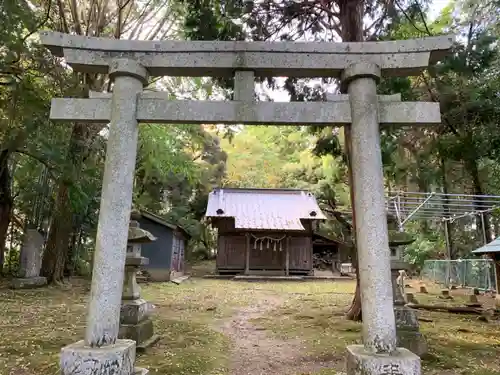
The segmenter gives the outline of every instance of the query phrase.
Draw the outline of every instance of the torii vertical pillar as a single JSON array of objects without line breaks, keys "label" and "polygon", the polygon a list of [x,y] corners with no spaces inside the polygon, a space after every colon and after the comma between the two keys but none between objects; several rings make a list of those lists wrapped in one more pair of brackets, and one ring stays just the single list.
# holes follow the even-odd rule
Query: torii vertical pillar
[{"label": "torii vertical pillar", "polygon": [[147,70],[135,61],[130,59],[117,59],[110,64],[109,71],[110,78],[114,80],[112,99],[111,119],[102,187],[102,192],[93,269],[91,291],[85,336],[85,340],[80,341],[63,348],[61,352],[61,375],[87,375],[96,374],[122,375],[145,374],[148,370],[134,369],[136,350],[136,341],[125,339],[118,339],[124,272],[133,187],[133,181],[137,149],[138,129],[136,114],[138,96],[147,82]]},{"label": "torii vertical pillar", "polygon": [[347,347],[347,375],[420,375],[421,370],[420,358],[408,350],[396,347],[397,342],[391,278],[389,242],[385,208],[382,162],[380,143],[378,101],[376,88],[381,75],[380,68],[375,63],[361,62],[349,66],[342,74],[342,87],[347,88],[351,109],[351,149],[354,195],[356,239],[363,315],[363,345],[353,345]]}]

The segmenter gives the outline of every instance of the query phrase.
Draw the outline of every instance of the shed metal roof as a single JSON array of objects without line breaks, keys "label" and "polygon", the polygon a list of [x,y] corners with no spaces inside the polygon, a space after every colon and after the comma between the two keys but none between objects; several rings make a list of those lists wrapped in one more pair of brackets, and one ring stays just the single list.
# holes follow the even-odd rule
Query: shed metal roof
[{"label": "shed metal roof", "polygon": [[306,230],[300,220],[325,220],[326,216],[322,212],[314,196],[309,192],[304,190],[284,189],[243,189],[226,188],[214,190],[210,193],[207,208],[206,217],[224,217],[235,218],[235,228],[240,229],[269,230]]},{"label": "shed metal roof", "polygon": [[491,242],[471,252],[474,253],[478,254],[495,253],[500,253],[500,237],[497,238]]},{"label": "shed metal roof", "polygon": [[136,210],[131,212],[131,218],[133,219],[137,219],[138,217],[142,217],[146,219],[150,220],[158,224],[171,229],[175,231],[176,230],[181,231],[179,232],[183,233],[186,238],[190,238],[191,236],[185,229],[178,225],[173,224],[168,222],[159,216],[144,210]]}]

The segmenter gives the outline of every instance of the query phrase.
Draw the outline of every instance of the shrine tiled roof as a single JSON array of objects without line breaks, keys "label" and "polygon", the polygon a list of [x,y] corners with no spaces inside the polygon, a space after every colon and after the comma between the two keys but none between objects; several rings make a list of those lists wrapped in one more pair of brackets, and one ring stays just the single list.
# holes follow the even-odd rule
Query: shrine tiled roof
[{"label": "shrine tiled roof", "polygon": [[224,217],[235,218],[235,229],[276,230],[305,230],[301,220],[325,220],[326,216],[322,212],[313,194],[305,190],[283,189],[239,189],[230,188],[226,189],[216,189],[210,193],[207,208],[206,217]]}]

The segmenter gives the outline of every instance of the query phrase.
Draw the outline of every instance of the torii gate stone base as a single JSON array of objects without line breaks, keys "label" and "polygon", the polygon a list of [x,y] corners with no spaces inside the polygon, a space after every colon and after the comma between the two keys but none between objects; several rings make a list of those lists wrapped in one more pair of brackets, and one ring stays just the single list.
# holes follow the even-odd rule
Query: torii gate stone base
[{"label": "torii gate stone base", "polygon": [[[120,310],[138,133],[138,123],[207,123],[279,125],[283,124],[351,126],[352,141],[351,145],[356,217],[356,241],[358,246],[361,293],[363,312],[363,344],[347,347],[347,374],[352,375],[419,375],[421,371],[420,358],[408,350],[396,347],[396,332],[391,281],[390,256],[385,208],[379,127],[386,125],[427,125],[440,123],[439,103],[401,102],[399,96],[377,96],[377,83],[383,75],[404,76],[418,74],[445,55],[452,46],[453,38],[446,36],[403,41],[354,43],[232,42],[189,42],[112,40],[43,32],[40,39],[55,55],[62,57],[76,71],[107,74],[114,83],[112,94],[94,94],[90,99],[52,99],[51,119],[67,121],[110,122],[91,290],[85,339],[61,349],[62,375],[131,375],[140,370],[134,369],[136,343],[132,340],[118,340]],[[336,77],[341,79],[344,94],[330,97],[327,102],[286,103],[254,102],[254,79],[260,77],[286,76],[293,77]],[[190,76],[235,77],[234,102],[193,101],[172,101],[163,93],[142,93],[149,76]]]}]

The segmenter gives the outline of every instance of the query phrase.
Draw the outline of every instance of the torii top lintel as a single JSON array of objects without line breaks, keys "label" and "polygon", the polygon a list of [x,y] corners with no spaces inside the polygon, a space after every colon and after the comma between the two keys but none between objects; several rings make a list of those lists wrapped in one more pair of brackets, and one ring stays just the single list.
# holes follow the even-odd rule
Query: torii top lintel
[{"label": "torii top lintel", "polygon": [[319,42],[252,42],[236,41],[232,42],[212,41],[152,41],[120,40],[72,35],[62,33],[45,31],[40,33],[42,43],[49,48],[54,55],[65,58],[66,62],[75,70],[91,73],[107,73],[112,60],[121,57],[134,59],[144,66],[152,76],[202,76],[225,77],[232,76],[236,70],[253,70],[256,76],[265,77],[281,76],[296,77],[339,77],[342,71],[353,63],[364,61],[378,64],[384,76],[407,76],[419,74],[431,64],[435,63],[449,53],[455,39],[450,35],[398,41],[343,43]]}]

